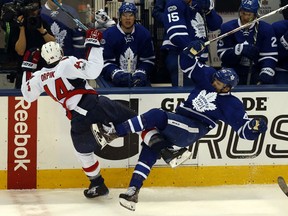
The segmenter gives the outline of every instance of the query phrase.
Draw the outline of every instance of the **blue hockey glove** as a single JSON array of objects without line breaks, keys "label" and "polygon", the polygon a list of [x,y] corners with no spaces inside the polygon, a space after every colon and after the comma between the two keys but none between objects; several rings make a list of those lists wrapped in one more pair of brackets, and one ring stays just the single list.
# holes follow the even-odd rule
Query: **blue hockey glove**
[{"label": "blue hockey glove", "polygon": [[190,42],[188,46],[183,50],[183,53],[187,55],[191,58],[194,58],[196,56],[200,56],[203,51],[204,51],[205,47],[204,42],[200,40],[196,40],[191,42]]},{"label": "blue hockey glove", "polygon": [[87,47],[100,47],[100,41],[102,38],[102,33],[99,31],[95,29],[90,29],[86,31],[86,37],[84,45]]},{"label": "blue hockey glove", "polygon": [[253,118],[255,119],[252,119],[249,123],[249,128],[254,132],[265,133],[267,129],[267,125],[265,121],[262,119],[261,118],[259,119]]},{"label": "blue hockey glove", "polygon": [[145,71],[140,69],[136,70],[135,71],[132,75],[132,85],[136,87],[146,86],[147,84],[147,76]]},{"label": "blue hockey glove", "polygon": [[212,0],[193,0],[192,3],[198,11],[206,13],[210,12],[214,7],[214,1]]},{"label": "blue hockey glove", "polygon": [[132,81],[131,73],[125,72],[121,69],[116,69],[112,72],[111,77],[112,81],[115,86],[120,87],[127,87],[131,86],[131,79]]},{"label": "blue hockey glove", "polygon": [[262,68],[259,75],[259,80],[261,84],[273,84],[274,80],[275,71],[271,68],[265,67],[267,68]]},{"label": "blue hockey glove", "polygon": [[257,47],[253,45],[241,43],[242,44],[237,44],[235,47],[235,54],[238,55],[242,55],[255,62],[259,61],[258,60],[259,55],[259,51]]},{"label": "blue hockey glove", "polygon": [[29,72],[33,72],[36,71],[37,65],[40,58],[40,50],[37,48],[32,48],[28,50],[27,50],[24,55],[22,64],[21,66],[23,71]]}]

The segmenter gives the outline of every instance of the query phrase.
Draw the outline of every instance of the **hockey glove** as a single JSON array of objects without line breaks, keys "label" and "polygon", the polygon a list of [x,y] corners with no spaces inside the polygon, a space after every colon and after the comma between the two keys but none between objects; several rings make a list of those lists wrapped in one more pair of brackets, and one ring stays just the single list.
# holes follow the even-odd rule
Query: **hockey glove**
[{"label": "hockey glove", "polygon": [[259,53],[259,51],[257,47],[253,45],[241,43],[236,45],[234,50],[236,55],[240,55],[244,56],[253,61],[256,62],[258,61]]},{"label": "hockey glove", "polygon": [[261,84],[273,84],[275,72],[272,68],[265,67],[267,68],[262,68],[259,75],[259,80]]},{"label": "hockey glove", "polygon": [[131,79],[132,81],[131,73],[125,72],[121,69],[116,69],[112,72],[111,77],[112,81],[115,86],[120,87],[127,87],[131,86]]},{"label": "hockey glove", "polygon": [[24,55],[22,64],[21,66],[23,71],[29,72],[33,72],[36,71],[37,65],[39,61],[40,57],[40,50],[37,48],[34,48],[27,50]]},{"label": "hockey glove", "polygon": [[280,42],[285,49],[288,50],[288,31],[280,38]]},{"label": "hockey glove", "polygon": [[248,128],[254,132],[265,133],[267,129],[267,125],[265,121],[262,119],[261,118],[259,119],[253,118],[255,119],[253,119],[250,121],[248,126],[250,127]]},{"label": "hockey glove", "polygon": [[204,50],[205,49],[204,42],[200,40],[196,40],[191,42],[190,43],[183,51],[183,53],[187,55],[191,58],[194,58],[197,54],[199,57]]},{"label": "hockey glove", "polygon": [[95,29],[90,29],[86,31],[86,37],[84,45],[87,47],[100,47],[100,42],[102,38],[102,33],[99,31]]},{"label": "hockey glove", "polygon": [[146,86],[147,84],[147,76],[145,71],[140,69],[137,69],[132,75],[132,85],[136,87]]}]

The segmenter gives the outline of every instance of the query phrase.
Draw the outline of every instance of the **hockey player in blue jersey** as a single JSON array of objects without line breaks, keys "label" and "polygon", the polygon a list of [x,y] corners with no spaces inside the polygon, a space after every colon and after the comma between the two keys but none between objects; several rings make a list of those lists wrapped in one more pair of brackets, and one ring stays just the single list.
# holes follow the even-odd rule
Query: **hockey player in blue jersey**
[{"label": "hockey player in blue jersey", "polygon": [[[85,31],[81,30],[75,23],[73,19],[70,17],[56,5],[54,3],[52,0],[47,0],[45,4],[42,7],[41,14],[41,18],[46,21],[49,25],[51,31],[55,37],[58,44],[60,44],[64,52],[64,55],[68,56],[72,55],[78,58],[85,58],[85,46],[84,48]],[[75,9],[68,5],[62,4],[62,0],[58,0],[59,4],[60,2],[64,8],[76,18],[79,19],[79,15]]]},{"label": "hockey player in blue jersey", "polygon": [[[272,26],[264,21],[260,21],[252,24],[249,28],[241,30],[218,41],[217,49],[217,53],[221,60],[223,67],[233,67],[239,76],[239,84],[243,85],[246,84],[270,84],[274,82],[275,68],[277,61],[277,41]],[[229,21],[221,25],[221,35],[232,30],[257,18],[257,14],[259,7],[258,0],[242,0],[239,10],[239,18],[234,20]]]},{"label": "hockey player in blue jersey", "polygon": [[[214,9],[214,0],[171,0],[167,1],[164,13],[164,26],[166,34],[161,49],[167,50],[166,66],[170,75],[171,81],[173,86],[182,86],[182,81],[178,77],[179,74],[182,75],[182,72],[179,73],[178,60],[178,56],[189,43],[194,40],[200,40],[206,41],[208,36],[207,35],[207,31],[214,31],[220,29],[222,22],[222,18],[218,15]],[[207,47],[200,57],[200,61],[204,63],[208,60],[208,50]],[[192,85],[191,80],[184,76],[184,85]]]},{"label": "hockey player in blue jersey", "polygon": [[277,65],[275,69],[276,70],[275,77],[275,84],[288,84],[288,61],[287,63],[288,55],[288,20],[279,20],[281,21],[274,22],[272,25],[273,28],[277,39],[278,45],[278,60]]},{"label": "hockey player in blue jersey", "polygon": [[218,121],[220,120],[231,126],[241,139],[253,140],[257,139],[260,134],[265,132],[267,128],[265,121],[260,118],[249,118],[241,101],[229,92],[238,84],[238,75],[232,68],[223,68],[217,71],[213,68],[199,62],[198,58],[189,51],[193,50],[200,55],[204,47],[202,41],[193,41],[180,55],[180,66],[182,71],[195,82],[195,87],[190,93],[185,101],[177,107],[175,113],[169,112],[159,109],[154,108],[143,114],[132,118],[120,124],[115,125],[109,128],[111,132],[120,136],[145,130],[142,134],[143,141],[142,148],[138,161],[133,173],[127,192],[120,194],[120,205],[131,210],[135,210],[135,205],[138,201],[138,194],[143,182],[148,176],[153,165],[155,164],[159,154],[163,148],[173,144],[180,147],[185,147],[190,145],[206,135],[212,128],[216,127]]},{"label": "hockey player in blue jersey", "polygon": [[136,4],[125,2],[123,2],[119,9],[119,23],[115,26],[109,28],[103,32],[104,50],[104,63],[105,63],[102,74],[107,81],[112,83],[112,86],[125,87],[132,87],[145,86],[149,85],[149,74],[153,71],[155,58],[154,49],[150,33],[146,28],[139,24],[135,24],[137,12]]}]

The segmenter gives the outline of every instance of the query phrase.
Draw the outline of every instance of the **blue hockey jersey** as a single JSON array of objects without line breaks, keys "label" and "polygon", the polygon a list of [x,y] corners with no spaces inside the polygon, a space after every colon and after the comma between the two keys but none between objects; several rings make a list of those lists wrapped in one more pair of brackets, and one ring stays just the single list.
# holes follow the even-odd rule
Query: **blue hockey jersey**
[{"label": "blue hockey jersey", "polygon": [[[285,42],[281,43],[281,38],[288,30],[288,20],[279,20],[281,21],[274,22],[272,25],[273,28],[278,42],[278,62],[277,67],[281,68],[282,69],[288,70],[288,60],[287,62],[288,54],[288,48],[286,43]],[[287,40],[286,42],[288,42]]]},{"label": "blue hockey jersey", "polygon": [[[69,16],[59,8],[55,11],[51,10],[46,3],[41,10],[41,18],[49,24],[51,31],[56,38],[56,42],[60,44],[64,51],[64,55],[69,56],[73,55],[78,58],[85,58],[85,46],[84,48],[85,31],[81,30]],[[67,5],[62,6],[71,13],[74,17],[79,19],[79,15],[75,9]]]},{"label": "blue hockey jersey", "polygon": [[[191,41],[196,40],[200,40],[207,41],[207,37],[205,23],[204,19],[200,12],[182,0],[171,0],[167,2],[164,13],[164,26],[166,34],[163,42],[162,49],[172,50],[176,51],[180,53]],[[210,13],[205,16],[206,21],[208,30],[213,31],[220,29],[222,22],[222,18],[212,9]],[[200,56],[206,61],[208,57],[208,50],[206,47],[206,51]]]},{"label": "blue hockey jersey", "polygon": [[186,54],[180,54],[180,66],[182,71],[188,75],[188,77],[195,81],[195,88],[190,93],[187,99],[176,109],[176,113],[186,116],[190,118],[195,118],[208,125],[212,128],[216,126],[218,121],[220,120],[229,125],[233,128],[242,139],[254,140],[259,136],[260,132],[253,132],[248,126],[251,119],[249,119],[242,103],[239,99],[231,94],[231,92],[227,93],[217,93],[212,85],[213,76],[216,71],[214,68],[204,65],[197,60],[189,58]]},{"label": "blue hockey jersey", "polygon": [[[222,62],[222,67],[233,67],[239,75],[244,74],[248,74],[250,65],[250,60],[243,56],[236,55],[234,49],[237,44],[246,43],[253,45],[253,44],[258,48],[259,52],[259,57],[256,63],[253,68],[258,75],[262,68],[270,68],[274,70],[277,63],[278,54],[277,49],[277,41],[273,29],[271,25],[263,21],[259,21],[258,27],[255,23],[250,26],[249,29],[243,29],[222,39],[218,41],[217,48],[217,53],[220,58]],[[221,34],[224,34],[241,26],[240,19],[235,19],[221,25]],[[254,37],[255,33],[257,35],[255,44]]]},{"label": "blue hockey jersey", "polygon": [[121,69],[127,72],[133,73],[137,69],[145,71],[148,76],[151,72],[154,66],[155,58],[154,49],[150,33],[146,28],[139,24],[135,24],[133,30],[131,34],[125,34],[121,28],[119,24],[116,25],[109,28],[103,32],[104,49],[103,53],[104,59],[104,67],[102,73],[105,79],[110,81],[112,72],[116,69]]}]

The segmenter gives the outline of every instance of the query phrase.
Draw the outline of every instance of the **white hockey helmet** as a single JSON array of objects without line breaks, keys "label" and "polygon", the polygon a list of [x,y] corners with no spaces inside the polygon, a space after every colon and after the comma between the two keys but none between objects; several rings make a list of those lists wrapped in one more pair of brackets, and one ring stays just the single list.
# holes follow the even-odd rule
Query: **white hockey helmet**
[{"label": "white hockey helmet", "polygon": [[61,47],[57,42],[51,41],[44,44],[41,49],[41,55],[43,59],[48,63],[46,64],[52,64],[60,60],[63,56],[63,51]]}]

